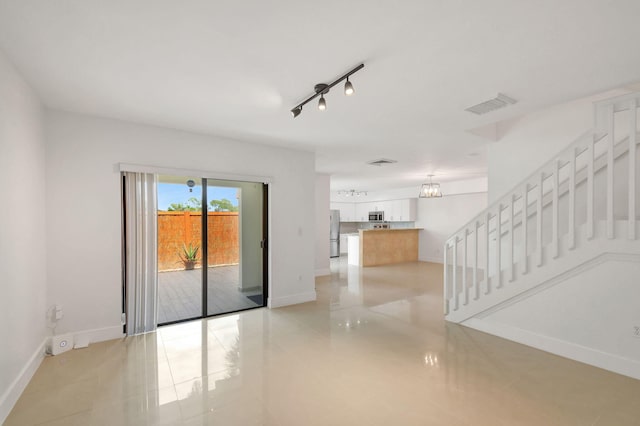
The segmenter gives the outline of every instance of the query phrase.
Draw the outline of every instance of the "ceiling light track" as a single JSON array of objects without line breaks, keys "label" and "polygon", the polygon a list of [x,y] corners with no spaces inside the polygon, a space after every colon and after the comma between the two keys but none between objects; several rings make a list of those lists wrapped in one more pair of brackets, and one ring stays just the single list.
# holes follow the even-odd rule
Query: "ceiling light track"
[{"label": "ceiling light track", "polygon": [[364,64],[360,64],[331,83],[327,84],[323,83],[316,84],[314,88],[315,93],[291,109],[291,112],[294,118],[298,116],[302,111],[303,106],[309,102],[320,96],[318,107],[323,112],[326,108],[326,101],[324,97],[330,90],[334,86],[343,81],[346,80],[344,92],[348,96],[352,95],[354,92],[353,84],[349,81],[349,77],[364,67]]},{"label": "ceiling light track", "polygon": [[340,196],[353,197],[367,196],[368,195],[367,191],[357,191],[353,189],[349,190],[342,190],[338,191],[338,195]]}]

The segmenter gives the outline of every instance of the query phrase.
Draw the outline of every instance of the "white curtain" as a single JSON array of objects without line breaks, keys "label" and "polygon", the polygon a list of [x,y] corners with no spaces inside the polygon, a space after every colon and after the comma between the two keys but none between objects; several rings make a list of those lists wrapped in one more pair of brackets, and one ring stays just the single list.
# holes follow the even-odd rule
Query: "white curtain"
[{"label": "white curtain", "polygon": [[125,289],[127,334],[132,335],[144,333],[155,330],[157,326],[157,307],[158,303],[157,290],[157,184],[156,175],[148,173],[124,172],[125,236]]}]

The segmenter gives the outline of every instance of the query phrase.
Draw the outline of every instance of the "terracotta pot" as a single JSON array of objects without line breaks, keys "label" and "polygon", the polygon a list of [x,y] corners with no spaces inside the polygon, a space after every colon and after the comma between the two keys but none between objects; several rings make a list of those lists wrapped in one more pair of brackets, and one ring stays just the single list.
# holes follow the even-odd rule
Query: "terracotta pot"
[{"label": "terracotta pot", "polygon": [[196,262],[197,261],[183,261],[183,263],[186,271],[187,270],[193,270],[195,266]]}]

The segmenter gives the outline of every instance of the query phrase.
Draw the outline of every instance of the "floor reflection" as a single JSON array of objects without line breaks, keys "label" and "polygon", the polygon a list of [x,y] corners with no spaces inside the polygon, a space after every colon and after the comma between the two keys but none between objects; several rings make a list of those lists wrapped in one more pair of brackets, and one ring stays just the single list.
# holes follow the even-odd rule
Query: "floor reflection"
[{"label": "floor reflection", "polygon": [[45,359],[12,412],[5,425],[51,424],[62,425],[136,425],[140,424],[193,425],[221,424],[226,425],[507,425],[636,424],[639,417],[640,382],[443,321],[442,306],[442,265],[421,262],[372,268],[349,267],[341,257],[331,261],[332,275],[316,279],[317,301],[273,310],[264,308],[231,315],[161,327],[156,333],[100,343]]}]

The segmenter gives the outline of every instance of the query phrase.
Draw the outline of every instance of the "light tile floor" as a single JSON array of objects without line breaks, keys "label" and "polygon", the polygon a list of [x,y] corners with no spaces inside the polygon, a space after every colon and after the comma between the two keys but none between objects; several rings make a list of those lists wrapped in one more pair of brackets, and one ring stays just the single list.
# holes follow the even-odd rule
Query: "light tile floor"
[{"label": "light tile floor", "polygon": [[201,320],[161,328],[157,333],[100,343],[45,359],[7,420],[6,425],[182,425],[492,425],[640,425],[640,381],[621,376],[443,321],[440,264],[418,263],[361,269],[347,266],[345,258],[332,260],[332,275],[317,280],[318,302],[271,310],[259,309],[207,320]]}]

